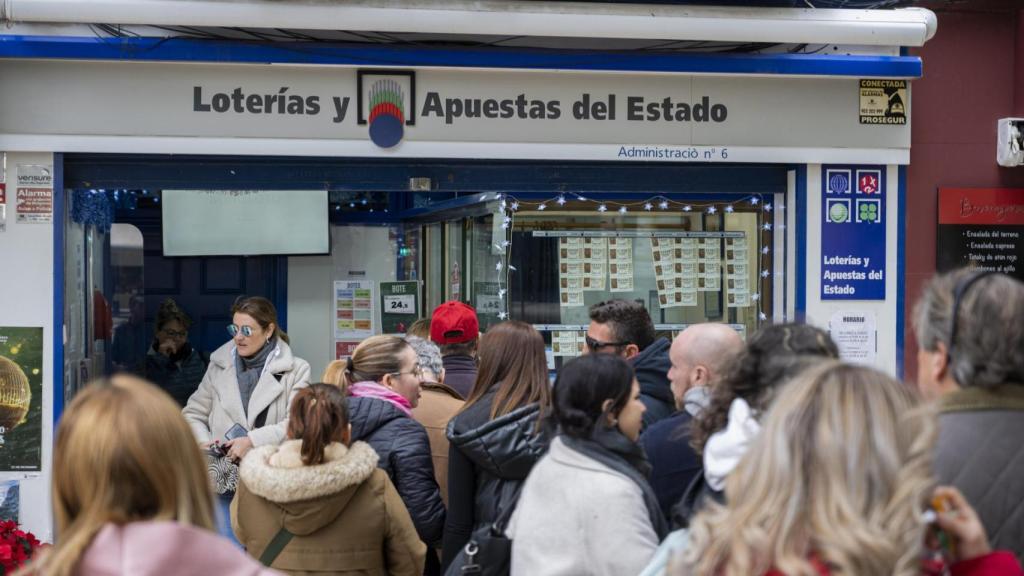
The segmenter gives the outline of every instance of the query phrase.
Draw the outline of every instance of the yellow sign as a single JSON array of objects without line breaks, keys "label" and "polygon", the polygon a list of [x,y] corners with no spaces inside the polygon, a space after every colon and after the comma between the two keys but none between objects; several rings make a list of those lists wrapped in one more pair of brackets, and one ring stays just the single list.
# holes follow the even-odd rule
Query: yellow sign
[{"label": "yellow sign", "polygon": [[906,80],[894,80],[874,79],[872,80],[860,80],[859,111],[860,124],[906,125],[907,119],[908,93]]}]

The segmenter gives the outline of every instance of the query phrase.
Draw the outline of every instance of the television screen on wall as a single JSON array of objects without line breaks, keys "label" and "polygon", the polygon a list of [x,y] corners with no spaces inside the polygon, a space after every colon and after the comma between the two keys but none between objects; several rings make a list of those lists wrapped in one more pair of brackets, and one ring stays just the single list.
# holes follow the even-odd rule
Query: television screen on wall
[{"label": "television screen on wall", "polygon": [[282,255],[323,254],[329,253],[328,191],[324,190],[164,190],[162,194],[163,250],[165,256]]}]

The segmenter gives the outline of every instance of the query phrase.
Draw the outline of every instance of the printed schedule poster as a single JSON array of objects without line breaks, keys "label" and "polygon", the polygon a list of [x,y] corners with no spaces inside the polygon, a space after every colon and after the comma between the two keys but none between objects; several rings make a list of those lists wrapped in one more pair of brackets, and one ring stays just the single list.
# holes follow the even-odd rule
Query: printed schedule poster
[{"label": "printed schedule poster", "polygon": [[335,333],[335,340],[360,340],[374,335],[373,326],[374,311],[373,290],[373,281],[361,280],[344,280],[334,282]]},{"label": "printed schedule poster", "polygon": [[827,165],[822,167],[821,280],[821,300],[884,300],[886,296],[885,282],[886,272],[886,227],[885,216],[886,194],[886,168],[881,166],[845,166]]},{"label": "printed schedule poster", "polygon": [[399,282],[380,282],[381,321],[382,333],[387,334],[405,334],[410,326],[419,316],[418,297],[418,281],[403,281]]},{"label": "printed schedule poster", "polygon": [[937,234],[937,268],[941,273],[957,267],[972,265],[979,268],[1003,273],[1024,281],[1024,189],[940,189]]},{"label": "printed schedule poster", "polygon": [[43,329],[39,327],[0,327],[0,472],[36,472],[41,470],[42,436],[42,397]]}]

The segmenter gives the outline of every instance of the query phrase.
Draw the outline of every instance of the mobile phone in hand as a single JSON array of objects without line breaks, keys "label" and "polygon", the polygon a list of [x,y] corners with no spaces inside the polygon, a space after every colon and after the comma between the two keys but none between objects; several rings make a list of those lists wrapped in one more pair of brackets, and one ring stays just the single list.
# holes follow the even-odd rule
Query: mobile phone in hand
[{"label": "mobile phone in hand", "polygon": [[248,430],[244,427],[237,423],[235,423],[225,434],[226,440],[233,440],[239,438],[244,437],[248,435]]}]

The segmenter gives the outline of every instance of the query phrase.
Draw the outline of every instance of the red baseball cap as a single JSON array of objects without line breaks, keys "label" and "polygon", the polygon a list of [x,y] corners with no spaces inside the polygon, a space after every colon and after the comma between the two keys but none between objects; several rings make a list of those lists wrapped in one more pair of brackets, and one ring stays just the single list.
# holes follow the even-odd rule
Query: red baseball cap
[{"label": "red baseball cap", "polygon": [[462,343],[469,342],[479,337],[479,322],[474,308],[462,302],[456,301],[449,301],[441,304],[434,310],[431,318],[430,331],[431,340],[439,345]]}]

